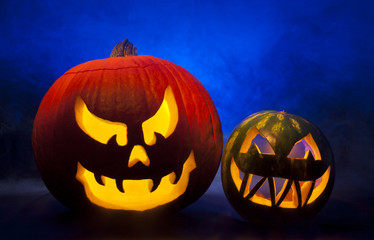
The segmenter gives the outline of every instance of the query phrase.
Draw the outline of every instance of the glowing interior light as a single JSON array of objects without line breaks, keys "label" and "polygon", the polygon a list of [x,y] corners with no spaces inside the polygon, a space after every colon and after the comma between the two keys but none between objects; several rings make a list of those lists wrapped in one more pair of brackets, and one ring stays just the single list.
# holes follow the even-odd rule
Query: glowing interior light
[{"label": "glowing interior light", "polygon": [[122,185],[123,185],[124,193],[119,191],[116,185],[116,180],[102,175],[104,186],[96,182],[94,174],[85,168],[78,162],[76,178],[83,184],[87,198],[94,204],[106,208],[110,209],[129,210],[142,211],[155,208],[156,207],[170,202],[176,199],[186,191],[188,185],[190,174],[196,167],[193,150],[184,164],[181,176],[178,182],[173,184],[176,176],[174,172],[171,173],[163,177],[158,187],[152,192],[150,192],[154,183],[151,179],[129,180],[123,180]]},{"label": "glowing interior light", "polygon": [[174,95],[170,86],[168,86],[165,91],[163,102],[157,112],[150,118],[144,122],[143,121],[142,127],[145,143],[148,145],[152,145],[156,143],[156,137],[154,133],[156,132],[160,134],[166,138],[170,136],[174,131],[178,122],[178,109]]},{"label": "glowing interior light", "polygon": [[256,136],[256,135],[260,134],[256,128],[254,126],[247,134],[245,140],[244,140],[242,145],[240,149],[240,153],[247,153],[251,145],[253,140]]},{"label": "glowing interior light", "polygon": [[271,200],[263,197],[261,194],[257,193],[250,199],[250,200],[255,203],[262,205],[269,206],[271,206]]},{"label": "glowing interior light", "polygon": [[311,188],[313,185],[313,181],[299,181],[301,193],[301,200],[300,200],[302,205],[305,205],[306,204],[306,200],[310,191],[312,190]]},{"label": "glowing interior light", "polygon": [[126,124],[117,122],[113,122],[99,118],[90,112],[81,97],[78,96],[75,103],[75,115],[76,121],[78,125],[82,130],[84,132],[89,136],[100,143],[107,144],[110,139],[116,134],[116,140],[118,145],[123,146],[127,145],[127,128]]},{"label": "glowing interior light", "polygon": [[146,166],[148,167],[150,165],[150,161],[148,156],[143,146],[139,145],[135,145],[132,150],[129,158],[128,167],[132,167],[133,166],[138,162],[140,161],[142,163]]},{"label": "glowing interior light", "polygon": [[307,203],[308,204],[309,204],[316,200],[324,191],[326,187],[330,177],[330,173],[331,167],[329,166],[325,173],[321,177],[319,185],[314,188],[310,198],[309,199]]},{"label": "glowing interior light", "polygon": [[231,176],[236,187],[239,192],[241,187],[242,181],[242,179],[240,175],[240,171],[236,164],[234,160],[234,158],[232,158],[230,166],[230,170]]},{"label": "glowing interior light", "polygon": [[[328,182],[330,174],[330,168],[329,166],[325,173],[319,178],[315,180],[315,183],[319,182],[319,184],[314,184],[313,181],[301,181],[285,179],[280,180],[284,183],[280,185],[276,182],[278,178],[268,177],[257,190],[252,189],[259,181],[259,179],[263,179],[264,177],[248,174],[248,176],[242,197],[245,198],[252,194],[252,196],[248,200],[261,205],[272,206],[272,201],[271,197],[266,197],[263,195],[271,196],[272,193],[261,192],[265,187],[265,191],[269,191],[272,189],[274,198],[274,203],[281,208],[298,208],[311,203],[317,199],[324,191]],[[240,170],[237,166],[233,157],[230,166],[230,172],[234,183],[239,193],[240,192],[241,186],[245,182],[240,175]],[[300,190],[301,199],[300,200],[297,194],[297,188],[301,189]],[[279,192],[277,194],[277,185],[282,186]],[[271,189],[270,184],[274,184]],[[271,178],[273,181],[267,181]],[[253,195],[252,191],[256,191]],[[309,199],[306,198],[310,195]],[[256,181],[253,184],[252,181]],[[269,188],[265,185],[269,185]]]},{"label": "glowing interior light", "polygon": [[310,151],[312,154],[315,160],[321,160],[321,156],[318,148],[311,134],[309,133],[307,136],[297,142],[296,142],[289,155],[287,156],[290,158],[306,158],[307,156],[308,151]]},{"label": "glowing interior light", "polygon": [[[297,208],[298,206],[298,199],[296,189],[295,182],[292,182],[291,188],[287,190],[286,183],[283,185],[284,189],[282,188],[283,189],[282,194],[285,192],[287,193],[286,197],[284,199],[279,205],[280,208]],[[278,198],[281,196],[279,192]],[[288,181],[290,181],[289,179]]]},{"label": "glowing interior light", "polygon": [[253,127],[246,136],[245,140],[244,140],[240,150],[240,153],[247,153],[253,143],[256,143],[256,146],[259,152],[259,153],[266,154],[270,154],[274,155],[275,154],[274,151],[269,143],[267,139],[262,136],[257,129],[258,128]]}]

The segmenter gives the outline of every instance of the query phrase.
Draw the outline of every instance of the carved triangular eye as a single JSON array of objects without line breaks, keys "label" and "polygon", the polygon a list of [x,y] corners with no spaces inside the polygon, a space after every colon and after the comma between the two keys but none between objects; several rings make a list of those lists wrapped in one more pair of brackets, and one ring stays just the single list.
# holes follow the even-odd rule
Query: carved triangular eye
[{"label": "carved triangular eye", "polygon": [[249,151],[255,152],[253,151],[256,150],[261,154],[270,154],[275,155],[275,153],[273,149],[267,139],[263,137],[259,131],[258,132],[257,128],[253,127],[248,133],[246,136],[245,140],[244,140],[240,150],[240,153],[246,153]]},{"label": "carved triangular eye", "polygon": [[256,143],[253,142],[249,150],[248,149],[248,153],[251,154],[249,155],[256,159],[258,159],[261,152],[260,151]]},{"label": "carved triangular eye", "polygon": [[96,116],[90,112],[85,103],[80,96],[78,96],[75,103],[75,115],[76,121],[78,125],[81,129],[84,132],[93,139],[103,144],[107,144],[110,139],[116,134],[116,140],[118,145],[123,146],[127,145],[127,125],[123,123],[117,122],[112,122],[108,120],[103,119]]},{"label": "carved triangular eye", "polygon": [[310,132],[307,136],[297,142],[296,142],[288,156],[288,158],[309,159],[309,160],[313,159],[317,160],[321,160],[321,156],[318,148]]},{"label": "carved triangular eye", "polygon": [[150,118],[143,122],[142,127],[144,138],[145,143],[148,145],[153,145],[156,143],[156,139],[155,132],[159,133],[165,138],[169,137],[174,131],[178,122],[178,109],[174,95],[170,86],[168,86],[165,91],[164,98],[162,103],[157,112]]}]

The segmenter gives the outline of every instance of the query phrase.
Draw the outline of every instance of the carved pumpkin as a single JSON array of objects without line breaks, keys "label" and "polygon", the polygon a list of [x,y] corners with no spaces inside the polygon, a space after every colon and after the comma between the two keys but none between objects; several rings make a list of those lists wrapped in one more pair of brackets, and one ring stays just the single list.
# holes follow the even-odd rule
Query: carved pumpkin
[{"label": "carved pumpkin", "polygon": [[332,191],[334,179],[334,164],[333,155],[328,142],[320,130],[310,122],[301,117],[283,112],[271,111],[263,111],[251,115],[235,129],[228,140],[224,150],[221,171],[223,188],[229,201],[236,211],[249,221],[260,223],[269,223],[279,221],[292,221],[303,218],[309,218],[316,214],[327,201]]},{"label": "carved pumpkin", "polygon": [[50,192],[62,203],[72,208],[85,209],[95,207],[131,211],[151,211],[177,210],[195,201],[206,191],[214,177],[219,166],[222,148],[222,133],[219,118],[211,98],[200,82],[183,68],[168,61],[150,56],[136,56],[136,48],[126,40],[114,48],[110,58],[87,62],[70,69],[54,83],[43,98],[34,121],[33,136],[33,145],[35,160],[41,175]]}]

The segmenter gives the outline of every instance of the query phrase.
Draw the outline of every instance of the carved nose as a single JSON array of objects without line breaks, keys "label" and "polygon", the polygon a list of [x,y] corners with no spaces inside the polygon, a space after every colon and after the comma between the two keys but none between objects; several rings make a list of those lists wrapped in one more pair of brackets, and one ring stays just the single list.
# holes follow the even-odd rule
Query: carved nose
[{"label": "carved nose", "polygon": [[150,165],[150,161],[148,156],[143,146],[139,145],[135,145],[132,150],[130,156],[128,163],[128,166],[129,168],[133,166],[138,162],[140,161],[142,164],[148,167]]}]

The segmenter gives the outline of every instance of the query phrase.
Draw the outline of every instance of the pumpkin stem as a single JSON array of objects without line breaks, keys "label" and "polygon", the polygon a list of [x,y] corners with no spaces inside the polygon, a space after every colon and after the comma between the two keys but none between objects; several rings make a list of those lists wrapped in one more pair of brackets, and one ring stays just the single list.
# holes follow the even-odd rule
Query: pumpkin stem
[{"label": "pumpkin stem", "polygon": [[137,56],[137,48],[130,42],[129,42],[127,38],[125,40],[115,45],[110,55],[110,57],[120,57],[133,56]]}]

